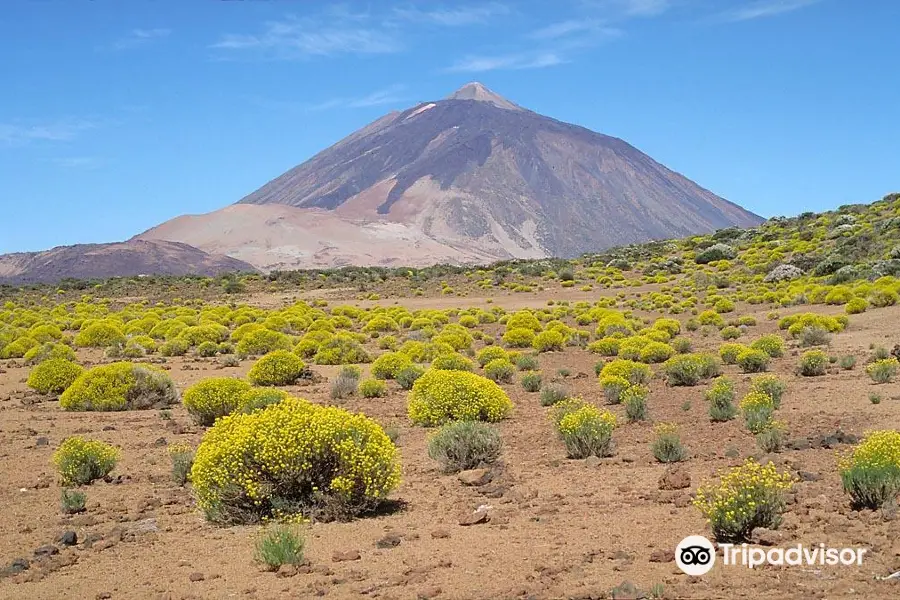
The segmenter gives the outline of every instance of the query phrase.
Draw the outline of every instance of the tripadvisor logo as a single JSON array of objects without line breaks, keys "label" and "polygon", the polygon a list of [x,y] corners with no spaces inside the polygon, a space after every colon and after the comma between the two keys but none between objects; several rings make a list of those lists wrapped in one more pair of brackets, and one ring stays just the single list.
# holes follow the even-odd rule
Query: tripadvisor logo
[{"label": "tripadvisor logo", "polygon": [[[861,565],[868,548],[837,548],[827,547],[823,544],[809,547],[800,544],[785,548],[762,548],[744,543],[739,545],[731,544],[719,544],[725,566],[742,566],[752,569],[761,565],[782,566],[839,566]],[[686,574],[696,576],[705,574],[711,570],[716,561],[716,547],[704,536],[693,535],[685,538],[676,546],[675,557],[677,566]]]}]

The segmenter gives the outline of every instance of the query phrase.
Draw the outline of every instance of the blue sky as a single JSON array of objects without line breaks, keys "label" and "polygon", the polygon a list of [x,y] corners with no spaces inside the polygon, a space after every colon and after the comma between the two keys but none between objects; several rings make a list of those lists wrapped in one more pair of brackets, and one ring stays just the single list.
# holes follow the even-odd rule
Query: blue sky
[{"label": "blue sky", "polygon": [[832,208],[845,203],[871,201],[900,188],[900,79],[897,75],[896,23],[900,23],[900,2],[887,0],[583,0],[467,2],[385,1],[334,3],[284,0],[208,1],[23,0],[5,2],[0,17],[0,207],[0,252],[37,250],[68,243],[120,241],[179,214],[208,212],[234,202],[276,176],[386,112],[444,96],[475,79],[526,108],[623,139],[705,187],[764,216]]}]

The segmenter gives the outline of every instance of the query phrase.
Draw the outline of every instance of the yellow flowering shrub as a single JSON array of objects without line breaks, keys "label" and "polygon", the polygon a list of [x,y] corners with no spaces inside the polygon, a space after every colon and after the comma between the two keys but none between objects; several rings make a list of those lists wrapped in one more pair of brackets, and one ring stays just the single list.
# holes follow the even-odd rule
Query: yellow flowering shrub
[{"label": "yellow flowering shrub", "polygon": [[372,376],[378,379],[395,379],[400,371],[413,365],[413,361],[408,355],[398,352],[388,352],[376,358],[371,367],[371,372]]},{"label": "yellow flowering shrub", "polygon": [[769,360],[769,355],[764,351],[751,348],[747,348],[737,353],[736,362],[743,373],[756,373],[766,371]]},{"label": "yellow flowering shrub", "polygon": [[719,349],[719,355],[723,363],[729,365],[736,364],[738,355],[749,347],[741,343],[729,342],[721,345]]},{"label": "yellow flowering shrub", "polygon": [[177,402],[178,398],[174,383],[165,371],[148,365],[125,362],[118,362],[91,368],[79,375],[61,395],[59,401],[61,408],[72,411],[109,411],[153,409],[164,408]]},{"label": "yellow flowering shrub", "polygon": [[411,420],[415,423],[428,426],[433,426],[455,420],[476,420],[494,422],[505,418],[512,409],[512,403],[505,391],[497,384],[489,379],[466,371],[450,371],[435,369],[430,369],[415,381],[409,395],[408,404],[408,413]]},{"label": "yellow flowering shrub", "polygon": [[839,468],[844,491],[849,494],[855,507],[877,509],[900,494],[900,430],[881,430],[868,433],[860,444],[840,458]]},{"label": "yellow flowering shrub", "polygon": [[36,365],[46,360],[55,359],[63,359],[72,362],[77,362],[77,357],[75,351],[70,347],[60,343],[49,342],[31,348],[22,357],[26,365]]},{"label": "yellow flowering shrub", "polygon": [[774,529],[780,524],[785,505],[785,493],[793,486],[793,477],[788,473],[779,473],[773,463],[763,466],[749,458],[743,465],[731,469],[723,476],[718,484],[708,483],[701,485],[697,492],[693,503],[708,520],[716,540],[721,543],[737,543],[748,541],[751,531],[758,527]]},{"label": "yellow flowering shrub", "polygon": [[784,355],[784,342],[780,335],[775,334],[771,334],[760,337],[749,345],[753,349],[762,351],[772,358],[778,358]]},{"label": "yellow flowering shrub", "polygon": [[549,329],[536,334],[532,341],[532,347],[540,353],[552,351],[563,351],[565,343],[565,336],[559,330],[553,329]]},{"label": "yellow flowering shrub", "polygon": [[126,340],[125,335],[121,328],[115,324],[103,321],[97,321],[82,329],[75,337],[74,342],[76,346],[83,347],[107,347],[118,344],[124,344]]},{"label": "yellow flowering shrub", "polygon": [[603,378],[609,376],[615,376],[623,378],[631,384],[645,384],[649,383],[653,375],[652,370],[645,364],[629,360],[621,359],[616,359],[604,365],[599,375],[602,384]]},{"label": "yellow flowering shrub", "polygon": [[476,359],[481,367],[483,367],[490,362],[497,360],[510,360],[509,353],[504,349],[498,346],[488,346],[479,351],[476,356]]},{"label": "yellow flowering shrub", "polygon": [[826,374],[829,361],[829,357],[824,351],[818,350],[811,350],[801,354],[800,361],[798,368],[798,373],[803,376],[820,376]]},{"label": "yellow flowering shrub", "polygon": [[720,372],[719,364],[713,355],[700,353],[675,355],[663,364],[669,385],[676,386],[691,386],[696,385],[702,380],[718,376]]},{"label": "yellow flowering shrub", "polygon": [[602,355],[603,356],[614,356],[618,355],[622,339],[613,337],[605,337],[588,344],[586,349],[590,352]]},{"label": "yellow flowering shrub", "polygon": [[320,365],[333,365],[367,363],[371,361],[371,358],[356,338],[349,334],[345,333],[340,333],[320,344],[313,358],[314,363]]},{"label": "yellow flowering shrub", "polygon": [[237,343],[235,349],[238,355],[243,356],[260,356],[276,350],[288,350],[292,349],[291,337],[283,333],[266,329],[259,329],[251,331],[242,337]]},{"label": "yellow flowering shrub", "polygon": [[80,365],[64,359],[50,359],[42,362],[32,369],[27,380],[27,386],[40,393],[46,395],[55,394],[60,394],[72,384],[84,370]]},{"label": "yellow flowering shrub", "polygon": [[601,375],[599,379],[599,383],[604,393],[606,400],[611,404],[619,404],[623,393],[632,385],[630,381],[624,377],[617,375]]},{"label": "yellow flowering shrub", "polygon": [[255,385],[266,386],[279,386],[292,384],[302,377],[306,370],[306,365],[297,355],[287,350],[276,350],[261,357],[251,368],[247,376],[248,380]]},{"label": "yellow flowering shrub", "polygon": [[379,379],[370,378],[360,381],[358,387],[360,395],[364,398],[378,398],[387,396],[388,390],[385,382]]},{"label": "yellow flowering shrub", "polygon": [[218,418],[229,414],[240,408],[245,401],[246,395],[253,389],[249,382],[234,378],[223,377],[205,379],[195,384],[184,391],[182,401],[189,414],[200,424],[206,426],[212,425]]},{"label": "yellow flowering shrub", "polygon": [[101,441],[83,439],[80,435],[66,438],[53,455],[52,461],[60,473],[62,485],[66,486],[85,485],[104,477],[112,471],[121,455],[118,449]]},{"label": "yellow flowering shrub", "polygon": [[757,389],[753,389],[740,401],[740,407],[743,413],[744,419],[748,429],[752,433],[756,434],[763,431],[769,426],[775,407],[775,402],[771,395]]},{"label": "yellow flowering shrub", "polygon": [[37,341],[30,337],[26,336],[22,336],[12,341],[0,349],[0,359],[23,358],[26,353],[33,348],[39,345]]},{"label": "yellow flowering shrub", "polygon": [[674,347],[666,343],[652,341],[643,347],[640,351],[639,358],[641,362],[648,363],[660,363],[665,361],[672,357],[675,353]]},{"label": "yellow flowering shrub", "polygon": [[890,358],[877,360],[871,363],[866,366],[866,372],[875,383],[883,384],[892,381],[896,375],[900,366],[900,362],[895,358]]},{"label": "yellow flowering shrub", "polygon": [[529,347],[533,344],[535,337],[535,333],[531,328],[519,327],[518,328],[508,329],[502,338],[503,341],[507,346],[515,348],[524,348]]},{"label": "yellow flowering shrub", "polygon": [[556,426],[557,431],[564,443],[569,457],[578,459],[593,456],[603,457],[612,455],[612,433],[616,426],[616,418],[614,414],[606,410],[601,410],[594,406],[576,398],[562,401],[554,405],[549,416]]},{"label": "yellow flowering shrub", "polygon": [[400,482],[399,452],[379,424],[364,416],[333,407],[321,407],[297,398],[289,398],[252,414],[236,414],[222,418],[206,432],[196,452],[190,476],[198,504],[210,521],[222,524],[254,523],[273,518],[283,518],[298,514],[319,519],[350,518],[376,508]]},{"label": "yellow flowering shrub", "polygon": [[454,352],[441,354],[435,357],[431,364],[432,369],[461,371],[474,371],[474,366],[473,362],[463,355]]}]

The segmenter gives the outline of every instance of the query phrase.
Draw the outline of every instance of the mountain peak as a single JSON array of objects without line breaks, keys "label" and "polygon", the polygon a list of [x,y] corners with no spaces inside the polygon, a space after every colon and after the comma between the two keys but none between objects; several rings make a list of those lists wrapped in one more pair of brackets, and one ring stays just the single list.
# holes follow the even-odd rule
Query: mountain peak
[{"label": "mountain peak", "polygon": [[473,100],[490,103],[500,108],[511,110],[523,110],[521,107],[492,91],[481,83],[473,81],[464,85],[446,98],[452,100]]}]

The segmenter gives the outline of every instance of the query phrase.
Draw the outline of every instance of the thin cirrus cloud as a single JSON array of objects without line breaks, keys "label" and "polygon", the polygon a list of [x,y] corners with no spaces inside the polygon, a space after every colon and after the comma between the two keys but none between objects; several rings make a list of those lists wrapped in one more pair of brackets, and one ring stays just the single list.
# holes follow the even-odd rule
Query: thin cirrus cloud
[{"label": "thin cirrus cloud", "polygon": [[152,41],[171,36],[172,30],[164,28],[155,28],[151,29],[133,29],[125,36],[116,41],[112,47],[117,50],[122,50],[134,48],[142,46],[152,42]]},{"label": "thin cirrus cloud", "polygon": [[8,123],[0,123],[0,143],[12,146],[18,146],[38,142],[67,142],[73,140],[84,131],[95,128],[97,123],[87,119],[69,119],[56,121],[25,123],[18,122]]},{"label": "thin cirrus cloud", "polygon": [[316,103],[307,103],[295,101],[287,101],[268,98],[256,97],[248,98],[252,103],[266,110],[307,112],[346,108],[364,108],[397,103],[408,99],[404,94],[408,88],[402,84],[395,84],[361,96],[347,97],[337,97]]},{"label": "thin cirrus cloud", "polygon": [[224,53],[247,52],[254,52],[268,58],[286,60],[307,58],[317,56],[331,56],[343,54],[386,54],[398,52],[404,48],[396,37],[379,30],[348,23],[338,22],[329,26],[315,19],[301,19],[290,17],[280,21],[272,21],[265,23],[263,32],[256,34],[226,34],[217,42],[211,45],[211,49]]},{"label": "thin cirrus cloud", "polygon": [[563,57],[553,52],[523,52],[502,55],[486,56],[468,56],[458,61],[446,69],[447,72],[459,72],[478,73],[496,70],[519,70],[545,68],[562,64],[569,61]]},{"label": "thin cirrus cloud", "polygon": [[572,19],[551,24],[532,32],[529,37],[536,40],[553,40],[577,35],[586,36],[605,36],[609,37],[621,35],[621,30],[608,26],[602,21],[586,19]]},{"label": "thin cirrus cloud", "polygon": [[429,10],[423,10],[416,8],[410,8],[394,7],[393,14],[397,19],[420,23],[428,23],[441,26],[454,27],[487,23],[493,17],[506,15],[510,13],[510,9],[506,5],[496,2],[487,2],[482,4],[450,8],[440,8]]},{"label": "thin cirrus cloud", "polygon": [[53,163],[60,167],[68,169],[74,169],[91,170],[96,169],[102,166],[104,161],[98,157],[82,156],[76,157],[64,157],[52,159]]},{"label": "thin cirrus cloud", "polygon": [[772,17],[791,12],[814,5],[821,0],[761,0],[759,1],[751,2],[741,7],[722,13],[721,18],[726,21],[737,22]]}]

